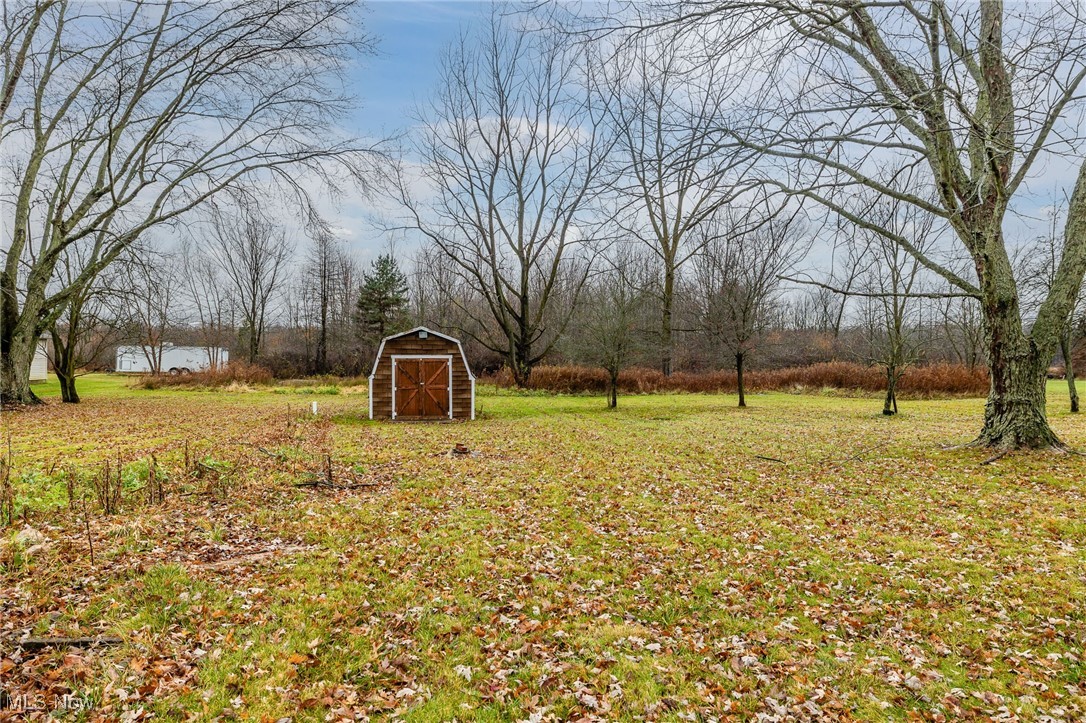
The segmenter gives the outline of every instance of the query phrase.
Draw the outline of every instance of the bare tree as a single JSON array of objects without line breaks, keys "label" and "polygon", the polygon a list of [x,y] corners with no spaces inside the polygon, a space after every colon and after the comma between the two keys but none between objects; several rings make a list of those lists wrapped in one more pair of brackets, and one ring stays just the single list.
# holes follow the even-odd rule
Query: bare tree
[{"label": "bare tree", "polygon": [[465,330],[470,324],[470,319],[459,311],[458,304],[452,300],[458,291],[459,277],[456,263],[436,246],[423,246],[414,253],[411,264],[411,271],[408,275],[411,316],[421,324],[442,328]]},{"label": "bare tree", "polygon": [[249,363],[255,363],[261,351],[269,313],[274,296],[285,279],[287,263],[293,252],[293,245],[289,242],[283,229],[262,214],[254,199],[240,196],[233,205],[213,204],[208,213],[209,251],[233,292],[246,332],[246,358]]},{"label": "bare tree", "polygon": [[571,325],[571,332],[561,346],[569,357],[578,362],[601,367],[607,372],[609,381],[608,408],[617,408],[618,380],[621,372],[646,354],[650,348],[648,343],[650,301],[652,297],[653,269],[646,259],[638,257],[637,253],[621,248],[607,258],[605,267],[587,283]]},{"label": "bare tree", "polygon": [[49,328],[52,344],[52,362],[60,387],[62,402],[75,404],[80,401],[76,381],[82,367],[99,356],[108,348],[121,339],[123,328],[118,321],[117,304],[121,296],[117,287],[115,270],[111,269],[77,283],[72,282],[81,276],[84,260],[81,253],[87,245],[76,244],[66,249],[58,266],[58,284],[72,286],[72,292]]},{"label": "bare tree", "polygon": [[579,61],[582,48],[566,43],[560,35],[517,28],[500,6],[494,6],[480,33],[462,37],[442,59],[440,87],[425,114],[425,125],[414,147],[436,192],[426,201],[413,198],[402,175],[397,197],[409,214],[409,222],[451,261],[459,283],[484,302],[481,306],[464,304],[459,310],[474,322],[464,331],[504,359],[518,384],[525,383],[533,366],[555,345],[572,312],[572,304],[557,302],[575,300],[589,272],[589,245],[598,226],[588,211],[596,197],[592,192],[608,147],[602,110],[581,81],[586,68]]},{"label": "bare tree", "polygon": [[[152,227],[169,223],[225,189],[253,181],[284,186],[305,202],[309,196],[301,180],[347,174],[364,182],[370,155],[366,145],[337,133],[337,123],[350,104],[339,71],[371,42],[355,31],[354,0],[253,0],[249,2],[128,0],[114,3],[24,2],[4,2],[4,83],[0,100],[0,135],[9,164],[2,187],[9,201],[11,237],[4,240],[0,273],[0,392],[5,401],[33,402],[28,376],[36,340],[71,296]],[[88,238],[96,240],[81,275],[66,286],[56,284],[55,268],[66,247]]]},{"label": "bare tree", "polygon": [[[881,234],[863,230],[859,234],[867,243],[860,257],[857,291],[863,297],[860,312],[864,348],[861,353],[867,362],[883,367],[886,378],[886,393],[882,413],[889,417],[898,413],[897,386],[906,369],[918,360],[924,345],[916,315],[925,280],[924,267],[915,256]],[[934,216],[894,199],[876,199],[866,217],[882,227],[908,238],[913,246],[923,253],[933,246]]]},{"label": "bare tree", "polygon": [[833,220],[833,246],[831,256],[826,267],[826,284],[813,287],[820,314],[820,321],[825,331],[831,331],[835,341],[840,338],[850,300],[859,283],[859,278],[864,267],[863,258],[867,251],[867,245],[856,242],[857,229],[853,224],[837,215]]},{"label": "bare tree", "polygon": [[[1057,280],[1066,242],[1061,232],[1060,223],[1066,212],[1065,204],[1058,204],[1051,209],[1048,231],[1034,239],[1023,248],[1017,259],[1019,285],[1022,290],[1022,305],[1027,319],[1034,319]],[[1083,289],[1079,290],[1069,310],[1059,335],[1059,349],[1064,361],[1064,376],[1067,383],[1071,413],[1079,412],[1079,402],[1072,353],[1079,310],[1084,306]]]},{"label": "bare tree", "polygon": [[180,261],[175,254],[159,250],[148,242],[141,242],[138,246],[130,247],[130,251],[117,264],[121,311],[128,336],[141,348],[152,374],[161,374],[163,354],[168,333],[186,321],[181,298],[184,292],[184,281]]},{"label": "bare tree", "polygon": [[715,132],[722,120],[719,115],[742,78],[732,70],[728,54],[710,56],[691,62],[705,45],[699,37],[692,42],[668,34],[663,38],[643,36],[621,46],[603,65],[601,92],[605,95],[617,148],[612,155],[612,185],[624,202],[623,229],[643,241],[658,259],[661,282],[659,286],[661,367],[665,374],[671,374],[676,285],[683,266],[700,250],[698,241],[707,238],[691,231],[743,191],[739,170],[750,154],[718,149]]},{"label": "bare tree", "polygon": [[779,301],[782,285],[781,277],[800,261],[810,248],[810,238],[805,235],[798,209],[783,207],[771,208],[768,201],[762,200],[743,214],[731,209],[723,209],[698,229],[700,250],[694,259],[696,285],[699,297],[699,328],[723,346],[732,354],[737,375],[739,406],[746,407],[744,375],[746,361],[757,345],[760,336],[771,320],[774,305]]},{"label": "bare tree", "polygon": [[194,239],[188,238],[181,252],[187,300],[195,314],[198,333],[212,368],[218,368],[225,363],[220,350],[229,346],[236,327],[236,304],[230,292],[230,286],[218,264]]},{"label": "bare tree", "polygon": [[315,330],[314,348],[311,370],[319,374],[329,373],[329,348],[337,341],[343,341],[347,335],[345,331],[350,324],[353,298],[357,291],[354,276],[354,265],[344,250],[340,241],[326,228],[322,226],[316,229],[301,272],[299,296],[303,301],[307,325]]},{"label": "bare tree", "polygon": [[978,301],[972,297],[959,297],[949,296],[940,300],[937,307],[941,322],[943,337],[955,360],[973,370],[984,362],[984,339],[982,319]]},{"label": "bare tree", "polygon": [[[969,4],[899,0],[877,3],[825,1],[799,4],[790,0],[688,0],[659,4],[658,25],[676,24],[692,32],[715,28],[724,52],[749,50],[748,118],[721,129],[721,142],[762,153],[763,181],[819,202],[853,222],[891,240],[958,291],[980,300],[991,383],[983,427],[975,444],[1004,448],[1063,446],[1047,423],[1045,408],[1046,371],[1086,270],[1086,163],[1081,167],[1069,206],[1064,247],[1055,280],[1028,332],[1023,324],[1019,294],[1004,234],[1005,217],[1042,160],[1056,154],[1073,158],[1081,134],[1075,120],[1083,104],[1086,73],[1086,19],[1075,2],[1021,3],[1007,13],[1001,0]],[[959,275],[947,259],[921,252],[908,238],[855,215],[844,202],[857,186],[869,188],[947,220],[956,237],[958,249],[969,257],[975,278]],[[880,175],[888,157],[898,157],[906,168],[924,168],[929,180],[919,188],[895,187]],[[925,190],[934,188],[934,202]]]},{"label": "bare tree", "polygon": [[18,3],[8,2],[3,4],[0,10],[4,33],[0,42],[0,54],[3,64],[2,86],[0,86],[0,142],[6,137],[9,126],[8,110],[20,86],[28,58],[32,55],[37,33],[41,27],[42,20],[55,4],[57,0],[39,0],[35,2]]},{"label": "bare tree", "polygon": [[[872,227],[878,227],[906,240],[920,254],[931,254],[939,238],[942,224],[937,224],[938,217],[912,204],[870,189],[861,189],[848,203],[847,208],[865,223],[839,225],[835,252],[844,252],[847,282],[844,286],[832,280],[814,281],[808,276],[787,276],[788,280],[811,285],[840,296],[843,304],[850,299],[858,303],[859,325],[851,330],[853,353],[867,363],[883,367],[887,381],[883,415],[897,414],[897,386],[907,367],[921,360],[923,349],[932,347],[932,323],[923,321],[924,306],[964,296],[959,292],[945,292],[929,287],[929,274],[917,255]],[[895,187],[911,188],[913,176],[907,169],[896,176]]]},{"label": "bare tree", "polygon": [[[830,335],[835,339],[840,335],[841,327],[847,304],[847,296],[824,287],[809,287],[792,295],[786,302],[789,312],[787,326],[794,329],[809,331]],[[855,280],[850,278],[839,286],[843,289],[852,289]],[[838,282],[834,281],[835,287]]]}]

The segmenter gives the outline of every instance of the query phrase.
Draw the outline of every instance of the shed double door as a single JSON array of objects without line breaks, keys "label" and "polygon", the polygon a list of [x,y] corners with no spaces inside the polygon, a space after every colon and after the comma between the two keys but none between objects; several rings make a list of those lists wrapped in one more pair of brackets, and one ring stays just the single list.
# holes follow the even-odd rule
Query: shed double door
[{"label": "shed double door", "polygon": [[445,358],[399,358],[394,360],[395,394],[395,417],[400,418],[450,418],[450,361]]}]

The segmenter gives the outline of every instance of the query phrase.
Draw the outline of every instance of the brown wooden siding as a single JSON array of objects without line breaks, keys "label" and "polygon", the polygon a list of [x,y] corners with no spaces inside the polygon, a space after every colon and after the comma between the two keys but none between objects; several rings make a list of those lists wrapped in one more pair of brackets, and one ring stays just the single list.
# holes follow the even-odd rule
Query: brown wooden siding
[{"label": "brown wooden siding", "polygon": [[380,356],[377,361],[371,385],[373,419],[390,419],[392,415],[392,356],[397,355],[449,355],[453,358],[450,373],[452,386],[452,410],[454,419],[471,419],[472,381],[456,343],[432,335],[425,339],[419,339],[416,333],[406,337],[401,337],[387,340]]}]

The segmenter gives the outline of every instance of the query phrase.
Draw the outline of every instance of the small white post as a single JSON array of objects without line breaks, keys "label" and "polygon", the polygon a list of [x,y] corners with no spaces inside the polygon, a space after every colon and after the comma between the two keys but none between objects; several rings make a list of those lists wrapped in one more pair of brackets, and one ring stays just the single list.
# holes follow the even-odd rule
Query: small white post
[{"label": "small white post", "polygon": [[311,404],[311,410],[313,415],[317,415],[318,413],[318,404],[315,400]]}]

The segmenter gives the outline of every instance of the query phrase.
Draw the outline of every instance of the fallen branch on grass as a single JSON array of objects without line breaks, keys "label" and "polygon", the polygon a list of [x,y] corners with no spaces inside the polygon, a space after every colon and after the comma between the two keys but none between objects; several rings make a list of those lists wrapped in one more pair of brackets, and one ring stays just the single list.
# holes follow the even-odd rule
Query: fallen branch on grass
[{"label": "fallen branch on grass", "polygon": [[882,450],[888,445],[880,444],[869,448],[864,448],[849,456],[842,459],[834,459],[832,455],[819,460],[819,464],[843,465],[847,463],[860,460],[865,455],[874,452]]},{"label": "fallen branch on grass", "polygon": [[778,458],[761,455],[754,455],[755,458],[763,460],[770,461],[782,464],[787,464],[787,462],[783,460]]},{"label": "fallen branch on grass", "polygon": [[15,639],[11,642],[16,646],[28,651],[37,650],[52,647],[91,647],[99,645],[117,645],[123,642],[121,638],[110,636],[99,636],[97,637],[32,637],[21,639]]},{"label": "fallen branch on grass", "polygon": [[236,442],[240,446],[250,447],[263,454],[281,461],[290,461],[290,459],[285,453],[269,450],[262,446],[246,442]]},{"label": "fallen branch on grass", "polygon": [[219,479],[226,479],[233,475],[237,470],[237,466],[230,467],[225,465],[221,468],[217,466],[207,464],[198,460],[193,465],[197,472],[197,476],[199,477],[206,473],[213,473],[217,475]]},{"label": "fallen branch on grass", "polygon": [[378,482],[366,482],[343,484],[330,483],[326,480],[322,478],[295,483],[293,487],[316,487],[340,490],[349,490],[361,488],[377,487],[383,484]]}]

